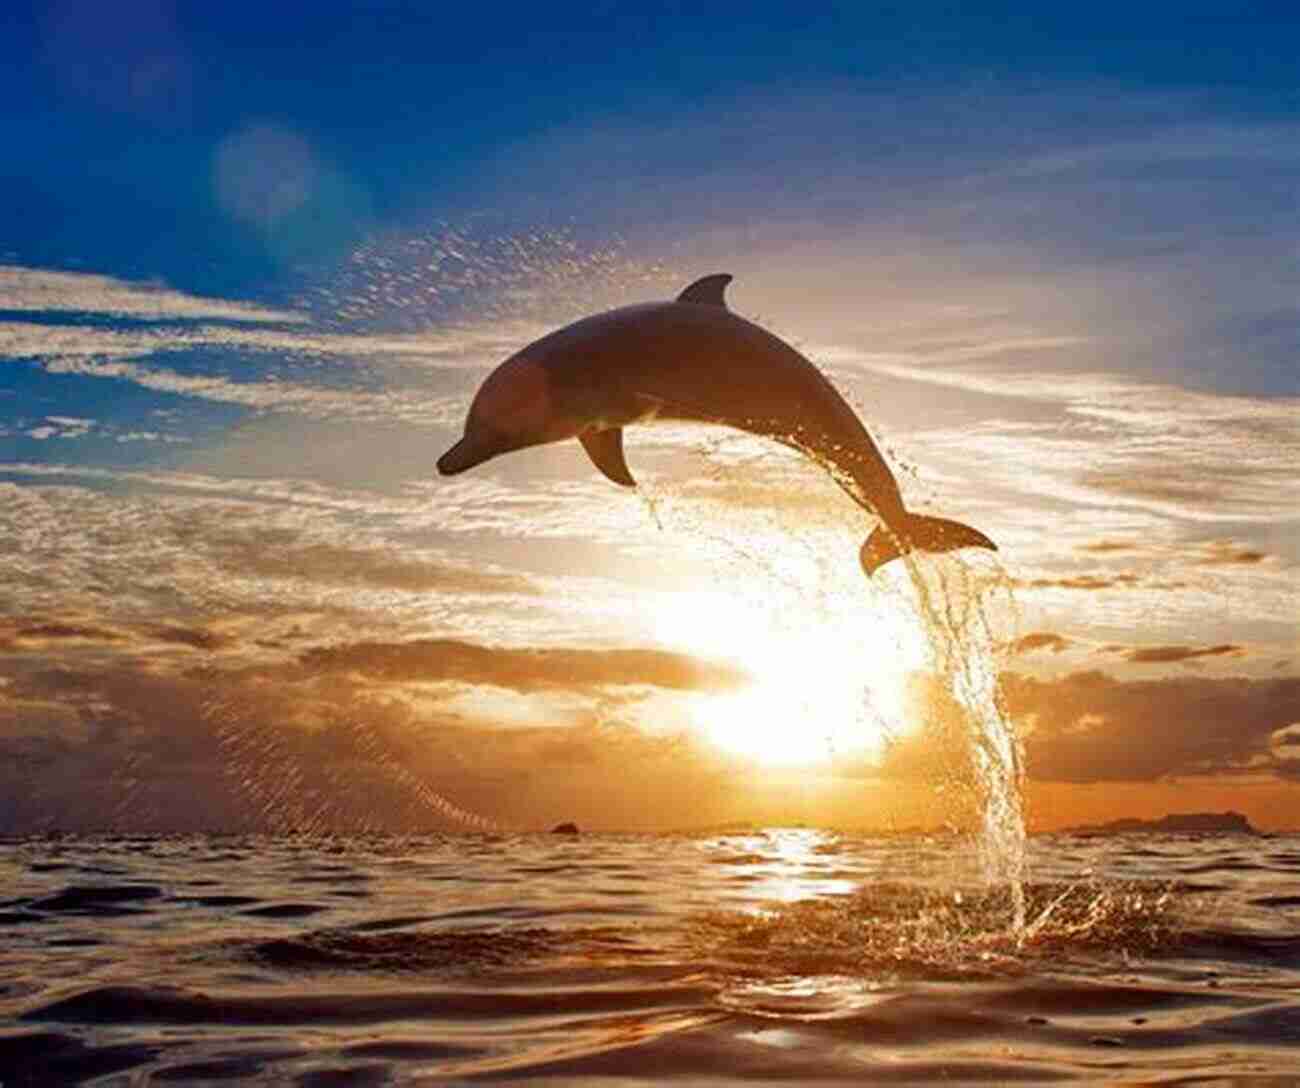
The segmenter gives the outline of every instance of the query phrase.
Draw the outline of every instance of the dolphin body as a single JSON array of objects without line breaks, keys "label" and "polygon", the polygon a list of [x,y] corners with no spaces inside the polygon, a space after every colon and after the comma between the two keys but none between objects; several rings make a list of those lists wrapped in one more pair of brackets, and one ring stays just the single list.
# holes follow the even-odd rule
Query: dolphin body
[{"label": "dolphin body", "polygon": [[480,386],[469,409],[463,437],[437,461],[440,474],[454,475],[507,452],[577,437],[600,472],[620,486],[636,486],[623,454],[623,428],[629,424],[666,420],[717,423],[776,440],[797,449],[828,469],[843,490],[882,521],[861,547],[860,561],[867,574],[908,550],[944,552],[969,546],[997,549],[983,533],[962,523],[907,512],[894,476],[860,420],[824,375],[793,347],[727,308],[723,292],[733,276],[715,273],[691,284],[673,301],[630,305],[579,320],[532,342],[497,367]]}]

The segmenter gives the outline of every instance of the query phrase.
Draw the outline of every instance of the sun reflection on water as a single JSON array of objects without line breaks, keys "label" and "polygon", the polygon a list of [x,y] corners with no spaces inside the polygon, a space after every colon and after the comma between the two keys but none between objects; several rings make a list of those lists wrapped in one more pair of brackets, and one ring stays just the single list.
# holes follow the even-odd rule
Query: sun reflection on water
[{"label": "sun reflection on water", "polygon": [[[837,837],[832,833],[810,828],[779,828],[749,835],[732,835],[702,842],[701,847],[712,855],[711,860],[726,864],[745,888],[745,899],[752,903],[792,903],[827,896],[850,895],[859,888],[858,882],[836,875],[834,844]],[[768,908],[760,906],[751,908],[759,912]]]}]

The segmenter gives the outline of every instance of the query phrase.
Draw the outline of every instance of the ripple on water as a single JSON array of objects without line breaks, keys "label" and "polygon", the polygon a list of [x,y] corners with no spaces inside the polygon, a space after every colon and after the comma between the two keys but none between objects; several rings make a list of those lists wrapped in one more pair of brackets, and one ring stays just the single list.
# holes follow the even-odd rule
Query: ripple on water
[{"label": "ripple on water", "polygon": [[758,911],[716,911],[697,917],[693,936],[701,953],[740,967],[792,973],[894,972],[909,976],[948,978],[994,977],[1009,972],[1022,973],[1041,966],[1045,960],[1084,955],[1118,960],[1137,952],[1172,952],[1186,944],[1188,900],[1171,887],[1139,882],[1109,882],[1103,885],[1035,883],[1024,886],[1027,923],[1021,931],[1012,926],[1012,905],[1007,888],[994,886],[957,889],[898,883],[878,883],[853,894],[789,903]]},{"label": "ripple on water", "polygon": [[1300,895],[1281,895],[1279,896],[1267,896],[1255,898],[1249,901],[1254,905],[1277,908],[1293,908],[1300,907]]},{"label": "ripple on water", "polygon": [[46,915],[23,910],[15,911],[0,911],[0,925],[12,926],[25,925],[49,921]]},{"label": "ripple on water", "polygon": [[123,883],[106,885],[69,885],[56,894],[35,900],[30,904],[33,908],[50,912],[95,914],[111,916],[123,913],[131,913],[135,909],[122,904],[145,902],[161,898],[164,893],[159,886],[148,884]]},{"label": "ripple on water", "polygon": [[[483,1081],[737,1084],[751,1081],[883,1083],[1205,1080],[1288,1083],[1300,1063],[1300,935],[1293,921],[1300,903],[1277,841],[1260,846],[1254,870],[1185,879],[1177,872],[1245,854],[1204,843],[1169,844],[1169,862],[1116,860],[1103,842],[1087,850],[1038,840],[1023,930],[1014,929],[1006,889],[953,883],[949,843],[840,837],[838,850],[793,852],[751,835],[729,839],[588,837],[585,880],[529,878],[525,893],[511,884],[525,866],[556,861],[555,845],[520,835],[486,851],[481,839],[353,845],[336,885],[303,902],[300,874],[321,874],[323,853],[268,840],[250,848],[250,864],[201,869],[193,859],[210,852],[199,838],[180,862],[109,841],[89,847],[126,866],[127,878],[22,877],[2,909],[27,920],[9,926],[0,953],[0,1081],[41,1086],[87,1082],[332,1084]],[[243,909],[295,905],[339,912],[259,921]],[[599,889],[626,887],[623,876],[646,884],[643,898],[608,901]],[[139,916],[98,915],[90,887],[110,889],[98,908],[136,907]],[[335,892],[368,887],[378,892],[369,906],[336,900]],[[854,884],[850,894],[828,894],[829,876]],[[609,904],[633,904],[646,915],[614,916]],[[430,879],[458,871],[468,878],[453,888]],[[200,872],[221,876],[220,886],[199,891]],[[91,954],[66,947],[87,938],[102,942]],[[372,874],[366,883],[341,878],[345,870]],[[906,874],[908,879],[874,883],[877,874]]]},{"label": "ripple on water", "polygon": [[241,947],[239,954],[253,961],[283,969],[320,969],[393,972],[426,972],[434,969],[469,971],[491,966],[511,966],[555,949],[564,938],[547,929],[493,928],[369,933],[337,929],[318,930],[290,938],[263,941]]},{"label": "ripple on water", "polygon": [[402,1020],[482,1021],[495,1019],[618,1012],[631,1013],[666,1008],[695,1007],[712,1002],[712,989],[684,983],[659,984],[640,982],[634,986],[612,984],[571,990],[549,987],[505,991],[461,988],[317,993],[309,991],[279,994],[213,994],[176,988],[115,985],[88,988],[23,1013],[21,1020],[98,1025],[154,1024],[235,1026],[337,1024],[361,1025]]},{"label": "ripple on water", "polygon": [[308,917],[329,909],[323,905],[311,903],[288,902],[254,907],[241,912],[244,915],[253,917],[279,919],[295,919]]},{"label": "ripple on water", "polygon": [[207,907],[235,907],[251,905],[260,902],[257,896],[224,894],[198,896],[189,901],[197,905]]},{"label": "ripple on water", "polygon": [[54,1085],[79,1083],[137,1067],[154,1060],[161,1050],[159,1046],[136,1043],[101,1045],[89,1045],[75,1036],[54,1032],[35,1032],[0,1037],[0,1069],[25,1078],[14,1083]]}]

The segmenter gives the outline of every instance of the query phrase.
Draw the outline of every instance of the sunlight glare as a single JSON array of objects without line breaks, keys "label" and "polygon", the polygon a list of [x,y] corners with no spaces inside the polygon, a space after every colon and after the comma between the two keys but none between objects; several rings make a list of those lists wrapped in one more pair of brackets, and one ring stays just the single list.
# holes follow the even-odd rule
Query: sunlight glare
[{"label": "sunlight glare", "polygon": [[744,592],[719,590],[657,595],[653,620],[658,640],[707,658],[733,661],[752,676],[752,683],[734,691],[694,695],[689,711],[696,726],[711,743],[726,752],[769,766],[825,765],[840,757],[867,758],[880,753],[887,739],[907,732],[905,683],[908,673],[926,666],[930,647],[918,619],[897,594],[865,593],[860,585],[803,587],[774,579],[747,583]]}]

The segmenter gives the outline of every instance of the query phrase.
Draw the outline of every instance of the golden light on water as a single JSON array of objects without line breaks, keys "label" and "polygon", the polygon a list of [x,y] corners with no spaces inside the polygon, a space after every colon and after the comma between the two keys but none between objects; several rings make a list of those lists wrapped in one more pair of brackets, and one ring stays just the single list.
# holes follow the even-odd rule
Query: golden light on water
[{"label": "golden light on water", "polygon": [[689,712],[697,730],[720,750],[769,766],[813,766],[846,756],[859,759],[881,753],[887,739],[911,730],[906,717],[906,677],[926,664],[929,651],[924,629],[899,598],[864,589],[860,584],[825,593],[825,587],[796,586],[776,579],[747,583],[742,591],[720,590],[658,595],[653,620],[657,639],[706,658],[733,661],[753,678],[737,690],[693,696]]}]

